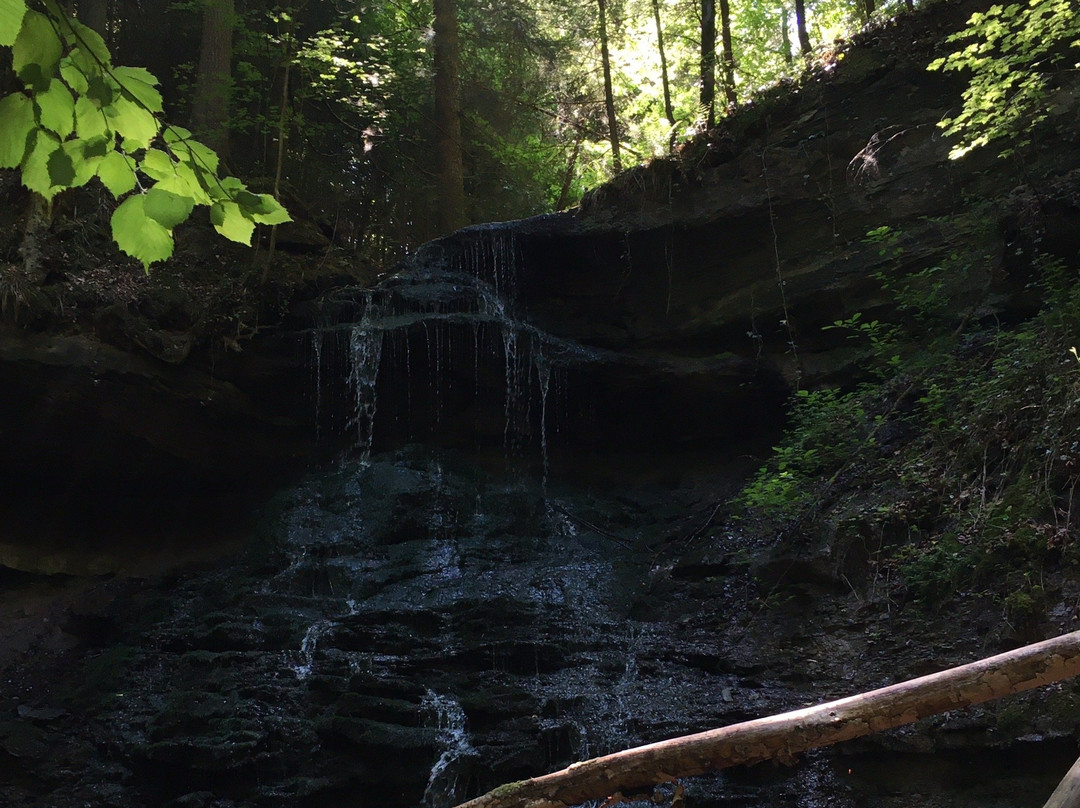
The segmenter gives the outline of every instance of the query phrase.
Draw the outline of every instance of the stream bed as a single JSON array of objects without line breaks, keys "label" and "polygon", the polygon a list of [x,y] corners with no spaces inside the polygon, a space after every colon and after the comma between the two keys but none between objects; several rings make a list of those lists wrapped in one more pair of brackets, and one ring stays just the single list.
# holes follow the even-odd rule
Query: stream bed
[{"label": "stream bed", "polygon": [[[579,466],[572,486],[496,456],[410,445],[397,450],[342,459],[283,492],[264,509],[258,534],[244,551],[203,569],[141,581],[112,578],[85,582],[56,617],[72,641],[5,669],[18,709],[0,723],[5,806],[361,806],[446,808],[498,785],[629,746],[757,717],[885,684],[918,669],[923,653],[911,645],[911,622],[810,575],[782,601],[763,601],[761,577],[775,559],[766,542],[707,529],[721,476],[687,460],[614,476]],[[1023,717],[1009,739],[999,713],[981,709],[804,756],[792,766],[761,765],[685,781],[688,805],[910,808],[946,806],[1039,807],[1076,754],[1071,740],[1027,732]],[[54,596],[76,583],[52,581]],[[945,624],[923,627],[944,637]]]}]

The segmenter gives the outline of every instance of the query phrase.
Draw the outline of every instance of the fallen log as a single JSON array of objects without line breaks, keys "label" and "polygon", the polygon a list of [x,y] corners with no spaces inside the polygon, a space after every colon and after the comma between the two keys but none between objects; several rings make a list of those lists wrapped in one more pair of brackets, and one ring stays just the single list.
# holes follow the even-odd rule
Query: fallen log
[{"label": "fallen log", "polygon": [[1080,758],[1072,766],[1045,804],[1043,808],[1080,808]]},{"label": "fallen log", "polygon": [[506,785],[464,803],[457,808],[564,808],[619,793],[634,794],[666,782],[742,764],[751,764],[771,759],[789,762],[795,754],[914,722],[925,717],[965,707],[1080,675],[1080,635],[1079,631],[940,672],[824,704],[655,743],[576,763],[561,771]]}]

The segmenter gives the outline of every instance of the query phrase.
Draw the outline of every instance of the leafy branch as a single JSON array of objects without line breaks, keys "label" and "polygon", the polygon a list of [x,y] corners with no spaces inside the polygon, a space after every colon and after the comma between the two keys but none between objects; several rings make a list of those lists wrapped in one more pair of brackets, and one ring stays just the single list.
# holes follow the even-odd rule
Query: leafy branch
[{"label": "leafy branch", "polygon": [[960,135],[961,141],[950,153],[951,159],[958,159],[974,149],[1005,137],[1012,138],[1013,145],[1002,150],[1001,156],[1010,156],[1018,148],[1030,142],[1029,129],[1048,117],[1051,91],[1050,79],[1059,69],[1080,69],[1080,16],[1076,12],[1076,0],[1029,0],[1025,3],[991,6],[987,11],[972,15],[965,29],[949,37],[946,42],[963,44],[962,48],[928,65],[928,70],[971,71],[971,79],[963,94],[963,108],[955,117],[943,119],[939,124],[947,135]]},{"label": "leafy branch", "polygon": [[188,218],[196,205],[207,205],[214,228],[229,240],[250,244],[256,224],[275,225],[292,219],[272,195],[251,193],[237,177],[219,177],[219,156],[185,129],[162,122],[163,104],[156,77],[143,68],[116,66],[101,36],[47,0],[44,13],[28,8],[24,0],[0,0],[0,47],[11,47],[13,70],[26,88],[0,99],[0,168],[20,169],[23,185],[49,202],[66,189],[80,187],[96,177],[120,203],[111,218],[112,236],[121,250],[142,262],[144,269],[173,255],[173,229]]}]

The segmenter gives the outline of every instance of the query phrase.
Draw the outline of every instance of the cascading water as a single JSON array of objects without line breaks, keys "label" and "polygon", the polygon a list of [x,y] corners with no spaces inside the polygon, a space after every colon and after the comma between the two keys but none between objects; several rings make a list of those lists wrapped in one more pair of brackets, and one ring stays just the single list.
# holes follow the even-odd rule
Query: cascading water
[{"label": "cascading water", "polygon": [[476,756],[476,751],[470,743],[465,713],[460,703],[452,697],[436,693],[428,688],[420,705],[420,711],[425,725],[434,727],[437,731],[437,741],[443,750],[432,767],[421,803],[428,808],[450,808],[462,800],[461,781],[470,757]]},{"label": "cascading water", "polygon": [[[369,454],[378,434],[387,433],[383,444],[472,432],[474,446],[491,441],[497,434],[508,453],[539,450],[543,467],[548,468],[549,436],[558,430],[557,411],[548,398],[559,394],[558,376],[572,366],[586,365],[598,356],[593,350],[546,333],[524,320],[518,311],[516,284],[518,252],[512,229],[486,226],[469,229],[470,238],[457,250],[444,254],[421,251],[407,268],[377,286],[346,299],[328,300],[326,308],[337,311],[337,322],[321,323],[312,331],[312,359],[321,367],[314,373],[320,410],[337,397],[343,416],[318,412],[315,417],[332,432],[335,422],[347,422],[360,453]],[[497,429],[493,406],[496,364],[502,405]]]}]

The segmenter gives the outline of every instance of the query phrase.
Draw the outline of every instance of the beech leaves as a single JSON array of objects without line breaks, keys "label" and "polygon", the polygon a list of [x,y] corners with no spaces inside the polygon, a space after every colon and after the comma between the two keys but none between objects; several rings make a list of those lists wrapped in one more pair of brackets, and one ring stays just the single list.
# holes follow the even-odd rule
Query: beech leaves
[{"label": "beech leaves", "polygon": [[218,177],[219,156],[185,129],[162,123],[163,104],[156,77],[143,68],[115,66],[101,36],[65,13],[50,0],[45,1],[46,14],[27,8],[25,0],[0,0],[0,46],[11,47],[13,69],[26,88],[0,99],[0,168],[20,169],[24,186],[50,200],[66,189],[82,186],[96,177],[120,203],[111,219],[112,236],[121,250],[142,262],[146,268],[173,255],[172,229],[187,219],[196,205],[209,206],[212,224],[222,236],[243,243],[250,243],[256,224],[274,225],[290,221],[288,213],[271,195],[251,193],[236,177]]}]

